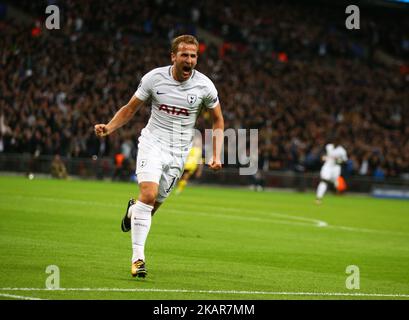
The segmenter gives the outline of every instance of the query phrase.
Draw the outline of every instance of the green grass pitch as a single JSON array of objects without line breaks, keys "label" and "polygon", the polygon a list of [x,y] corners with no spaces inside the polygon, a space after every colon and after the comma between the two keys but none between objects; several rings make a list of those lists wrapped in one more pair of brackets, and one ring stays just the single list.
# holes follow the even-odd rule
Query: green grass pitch
[{"label": "green grass pitch", "polygon": [[[340,196],[328,194],[321,206],[314,205],[314,193],[296,193],[280,191],[256,192],[244,189],[233,189],[217,187],[190,186],[179,196],[171,195],[154,217],[146,248],[148,276],[145,280],[132,278],[130,274],[131,242],[129,233],[121,233],[120,224],[129,197],[137,195],[137,184],[84,181],[62,181],[2,176],[0,180],[0,299],[27,298],[52,299],[199,299],[409,299],[409,205],[407,201],[374,199],[369,197],[348,195]],[[47,278],[55,274],[45,273],[48,265],[59,266],[61,290],[45,290]],[[359,289],[346,289],[346,282],[349,275],[346,271],[348,265],[359,266]]]}]

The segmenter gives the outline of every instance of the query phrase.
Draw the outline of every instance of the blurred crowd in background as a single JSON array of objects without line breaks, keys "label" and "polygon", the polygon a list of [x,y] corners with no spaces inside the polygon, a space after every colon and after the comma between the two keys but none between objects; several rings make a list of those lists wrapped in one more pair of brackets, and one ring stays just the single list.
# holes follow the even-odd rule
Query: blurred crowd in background
[{"label": "blurred crowd in background", "polygon": [[[345,169],[347,175],[397,177],[409,171],[409,20],[405,14],[380,12],[374,9],[361,14],[361,30],[346,30],[345,25],[345,7],[312,5],[289,1],[256,1],[248,2],[212,0],[200,2],[194,1],[136,0],[119,2],[111,0],[63,1],[23,1],[12,4],[38,21],[30,27],[3,17],[0,22],[0,152],[57,155],[64,157],[114,157],[119,154],[132,163],[137,151],[137,137],[149,118],[150,106],[143,107],[128,125],[107,138],[99,139],[94,135],[93,124],[108,122],[117,110],[131,98],[142,76],[153,68],[170,64],[170,40],[178,35],[187,33],[197,35],[200,30],[205,30],[222,41],[211,43],[202,42],[197,69],[210,77],[217,87],[227,128],[259,128],[259,167],[263,170],[293,170],[301,172],[319,170],[324,146],[335,136],[340,136],[350,158]],[[61,11],[61,30],[46,30],[44,26],[46,4],[57,4]],[[199,128],[211,127],[205,113],[198,121]]]}]

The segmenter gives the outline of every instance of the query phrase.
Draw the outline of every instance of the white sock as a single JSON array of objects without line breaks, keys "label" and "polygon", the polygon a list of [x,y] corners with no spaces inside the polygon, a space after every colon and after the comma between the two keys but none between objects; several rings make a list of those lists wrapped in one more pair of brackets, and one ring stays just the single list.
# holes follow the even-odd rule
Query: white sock
[{"label": "white sock", "polygon": [[327,189],[327,183],[322,181],[321,181],[318,186],[316,194],[317,199],[322,199]]},{"label": "white sock", "polygon": [[138,201],[130,208],[131,214],[131,222],[132,244],[132,248],[133,252],[132,259],[132,263],[139,259],[145,260],[144,249],[146,240],[150,229],[151,223],[151,213],[153,209],[153,206],[148,205],[139,201]]},{"label": "white sock", "polygon": [[132,209],[135,205],[137,203],[136,201],[134,205],[133,203],[133,205],[129,207],[127,215],[127,217],[131,219],[132,217]]}]

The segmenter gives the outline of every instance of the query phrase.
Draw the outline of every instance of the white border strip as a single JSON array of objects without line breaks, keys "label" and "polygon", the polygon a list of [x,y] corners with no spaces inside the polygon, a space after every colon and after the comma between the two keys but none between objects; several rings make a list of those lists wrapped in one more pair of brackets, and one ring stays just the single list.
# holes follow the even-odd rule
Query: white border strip
[{"label": "white border strip", "polygon": [[0,288],[0,291],[34,291],[57,292],[79,291],[88,292],[162,292],[185,293],[195,293],[218,294],[248,295],[268,295],[297,296],[335,296],[358,297],[374,297],[409,298],[409,294],[376,293],[350,293],[346,292],[342,293],[332,292],[285,292],[263,291],[250,291],[228,290],[204,290],[182,289],[159,289],[153,288],[149,289],[139,288],[61,288],[57,289],[35,288]]}]

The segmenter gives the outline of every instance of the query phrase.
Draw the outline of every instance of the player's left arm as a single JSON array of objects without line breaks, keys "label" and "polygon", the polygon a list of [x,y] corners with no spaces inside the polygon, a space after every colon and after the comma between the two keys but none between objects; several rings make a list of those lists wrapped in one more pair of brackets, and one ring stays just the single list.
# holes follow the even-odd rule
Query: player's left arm
[{"label": "player's left arm", "polygon": [[221,154],[224,138],[224,120],[220,104],[219,102],[214,108],[209,109],[213,124],[212,128],[213,130],[213,137],[212,141],[213,145],[213,155],[211,159],[208,164],[212,170],[218,170],[222,168],[221,159]]},{"label": "player's left arm", "polygon": [[138,98],[134,94],[128,103],[120,108],[109,122],[108,124],[97,124],[94,126],[94,130],[97,136],[102,137],[110,134],[127,123],[134,115],[144,102]]}]

